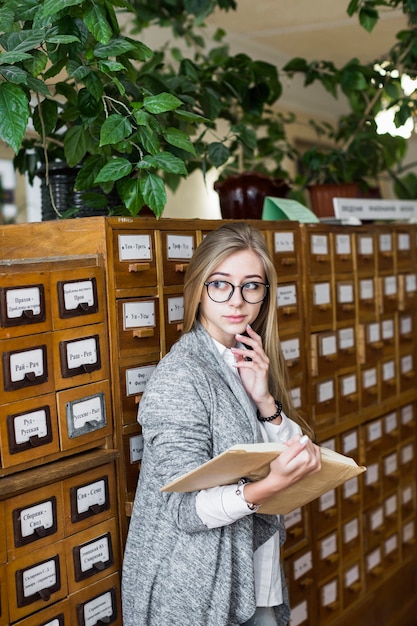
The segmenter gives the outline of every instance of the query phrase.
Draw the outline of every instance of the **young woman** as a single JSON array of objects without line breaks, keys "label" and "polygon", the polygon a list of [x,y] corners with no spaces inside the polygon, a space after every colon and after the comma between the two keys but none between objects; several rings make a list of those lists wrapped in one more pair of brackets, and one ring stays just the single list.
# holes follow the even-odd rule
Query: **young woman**
[{"label": "young woman", "polygon": [[[286,536],[280,516],[262,514],[262,502],[321,467],[319,449],[304,432],[309,428],[299,420],[292,405],[278,338],[276,304],[276,274],[262,234],[243,222],[234,222],[220,227],[206,236],[196,251],[187,271],[184,290],[184,334],[158,365],[141,399],[138,418],[143,427],[144,453],[124,559],[122,583],[123,626],[188,626],[287,625],[290,615],[287,593],[280,563],[280,548]],[[160,487],[207,461],[236,443],[284,441],[288,449],[272,462],[268,476],[256,482],[216,487],[194,493],[160,493]]]}]

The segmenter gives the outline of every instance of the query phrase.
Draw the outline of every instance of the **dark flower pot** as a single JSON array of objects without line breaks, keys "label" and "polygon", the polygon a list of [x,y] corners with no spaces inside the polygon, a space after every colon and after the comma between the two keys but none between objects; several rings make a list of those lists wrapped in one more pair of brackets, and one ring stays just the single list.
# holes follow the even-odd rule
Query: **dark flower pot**
[{"label": "dark flower pot", "polygon": [[285,197],[290,188],[283,179],[272,179],[266,175],[255,172],[244,172],[244,173],[231,176],[224,180],[215,182],[214,187],[215,191],[219,194],[221,213],[223,219],[261,219],[262,215],[264,199],[268,196],[275,197]]}]

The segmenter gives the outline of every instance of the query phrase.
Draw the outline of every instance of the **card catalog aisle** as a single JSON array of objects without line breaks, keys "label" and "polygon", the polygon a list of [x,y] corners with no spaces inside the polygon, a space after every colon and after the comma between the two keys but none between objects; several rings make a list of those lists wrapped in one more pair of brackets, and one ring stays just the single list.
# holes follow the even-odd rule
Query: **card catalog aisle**
[{"label": "card catalog aisle", "polygon": [[[0,537],[8,537],[0,546],[0,625],[12,623],[35,626],[52,622],[59,606],[59,625],[84,626],[86,605],[92,612],[106,606],[106,623],[120,624],[120,597],[118,580],[122,550],[141,461],[142,439],[136,416],[142,392],[156,364],[182,333],[183,279],[188,262],[205,233],[219,226],[219,221],[100,217],[1,227],[0,342],[1,351],[0,460]],[[259,221],[274,259],[280,281],[276,296],[283,352],[289,369],[294,402],[314,427],[321,443],[352,457],[368,471],[286,517],[285,565],[293,608],[291,626],[345,625],[414,626],[416,611],[416,462],[417,382],[416,370],[417,236],[415,225],[370,225],[355,227]],[[90,546],[100,545],[97,567],[86,568]],[[29,584],[44,565],[49,575]],[[89,500],[97,486],[99,497]],[[39,525],[29,526],[33,515]]]}]

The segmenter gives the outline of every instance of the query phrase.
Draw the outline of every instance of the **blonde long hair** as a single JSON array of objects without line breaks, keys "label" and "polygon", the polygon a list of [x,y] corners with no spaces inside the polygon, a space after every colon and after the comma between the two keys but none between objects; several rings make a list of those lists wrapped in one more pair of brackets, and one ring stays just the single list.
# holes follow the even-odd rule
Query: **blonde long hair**
[{"label": "blonde long hair", "polygon": [[282,402],[284,412],[301,426],[303,430],[311,436],[313,435],[311,428],[296,411],[291,398],[287,368],[282,352],[278,332],[278,325],[276,299],[277,275],[264,238],[261,232],[257,229],[244,222],[232,222],[223,225],[208,234],[196,250],[190,262],[185,275],[184,296],[184,320],[183,324],[184,332],[189,332],[195,325],[199,316],[199,304],[204,283],[214,271],[216,267],[232,254],[244,250],[251,250],[257,254],[263,265],[267,282],[270,286],[257,318],[252,324],[252,329],[262,337],[264,350],[270,360],[269,371],[269,386],[271,394]]}]

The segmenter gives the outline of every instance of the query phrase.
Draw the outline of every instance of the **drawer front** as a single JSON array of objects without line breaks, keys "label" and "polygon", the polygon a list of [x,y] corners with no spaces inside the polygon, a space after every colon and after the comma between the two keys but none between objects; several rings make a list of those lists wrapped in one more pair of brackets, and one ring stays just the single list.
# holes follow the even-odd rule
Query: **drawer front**
[{"label": "drawer front", "polygon": [[349,232],[334,232],[332,236],[332,242],[334,262],[334,270],[335,274],[352,274],[354,270],[354,258],[353,237],[353,233]]},{"label": "drawer front", "polygon": [[144,357],[141,362],[139,358],[121,362],[119,368],[119,385],[121,397],[121,404],[122,420],[123,424],[136,424],[137,420],[138,406],[146,384],[156,368],[157,360],[150,362]]},{"label": "drawer front", "polygon": [[272,258],[279,278],[283,276],[298,276],[301,272],[300,254],[301,246],[299,229],[285,228],[282,226],[279,230],[275,230],[271,233],[272,237]]},{"label": "drawer front", "polygon": [[181,337],[183,329],[184,307],[184,298],[182,293],[177,293],[173,294],[164,294],[164,310],[165,332],[165,352],[168,352],[175,342]]},{"label": "drawer front", "polygon": [[64,511],[65,535],[69,536],[89,528],[94,525],[117,515],[117,497],[114,464],[110,463],[90,470],[82,475],[78,475],[64,480],[63,485]]},{"label": "drawer front", "polygon": [[5,501],[7,535],[8,553],[9,560],[13,560],[30,552],[51,544],[64,538],[63,501],[61,483],[57,482],[47,486],[16,496]]},{"label": "drawer front", "polygon": [[[120,577],[117,572],[104,579],[81,590],[70,597],[71,622],[71,626],[87,626],[91,623],[98,624],[110,624],[114,626],[122,626],[120,591]],[[97,620],[92,623],[92,619]]]},{"label": "drawer front", "polygon": [[46,462],[49,456],[59,452],[59,444],[58,423],[55,394],[48,394],[0,406],[0,434],[2,467],[8,468],[25,463],[39,464],[40,461]]},{"label": "drawer front", "polygon": [[113,257],[112,263],[113,267],[115,285],[116,289],[132,289],[140,287],[153,286],[157,285],[156,261],[157,255],[155,245],[154,233],[152,231],[140,230],[133,232],[130,230],[115,230],[112,235]]},{"label": "drawer front", "polygon": [[19,626],[71,626],[70,615],[70,607],[68,598],[57,602],[57,603],[52,606],[45,609],[41,610],[34,615],[27,618],[19,622]]},{"label": "drawer front", "polygon": [[112,434],[112,412],[110,392],[110,387],[108,381],[101,381],[57,392],[57,404],[61,446],[62,450],[70,450],[81,446],[94,447],[98,441]]},{"label": "drawer front", "polygon": [[69,270],[54,271],[50,273],[51,289],[51,300],[53,316],[53,326],[55,330],[104,322],[106,304],[105,297],[103,270],[99,267],[88,267]]},{"label": "drawer front", "polygon": [[0,340],[37,333],[47,332],[51,330],[51,316],[49,282],[47,272],[23,273],[0,273]]},{"label": "drawer front", "polygon": [[159,314],[159,302],[158,298],[145,297],[141,298],[121,299],[117,301],[118,349],[121,358],[138,355],[147,355],[151,353],[159,355],[160,349],[160,336],[161,332]]},{"label": "drawer front", "polygon": [[196,248],[196,233],[192,231],[188,232],[161,232],[163,270],[163,281],[165,286],[176,285],[182,285],[184,281],[185,272],[193,255]]}]

